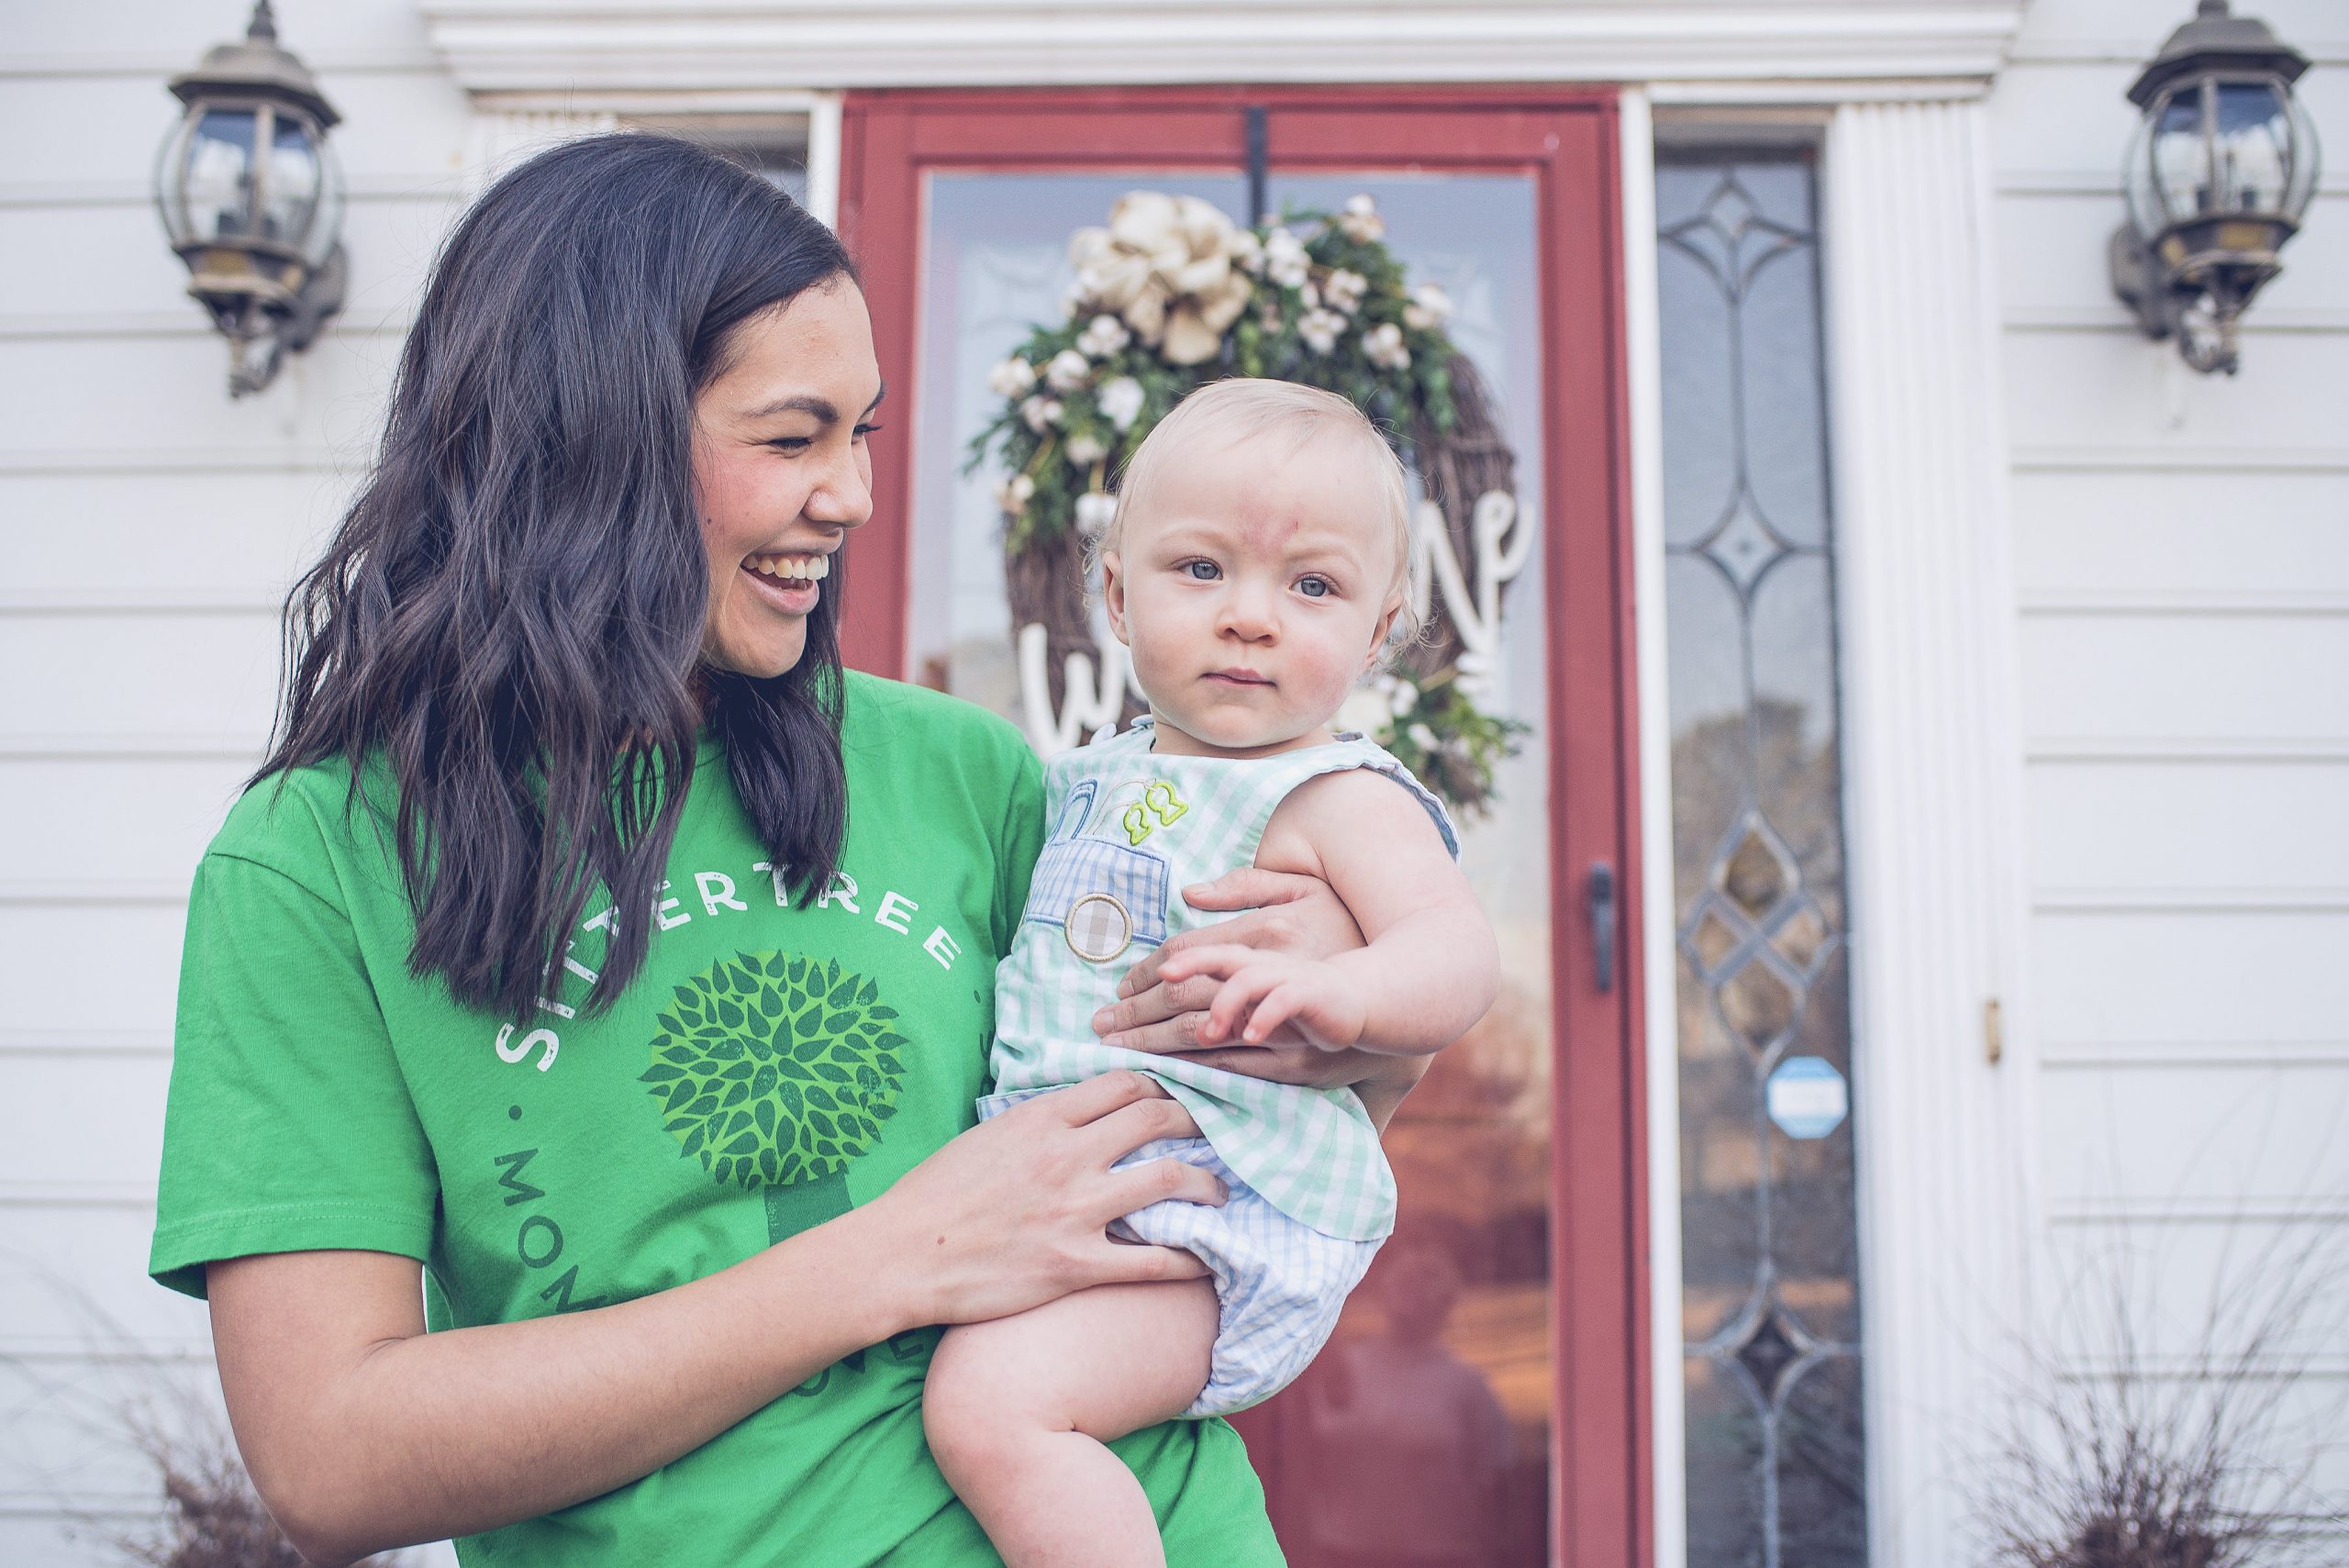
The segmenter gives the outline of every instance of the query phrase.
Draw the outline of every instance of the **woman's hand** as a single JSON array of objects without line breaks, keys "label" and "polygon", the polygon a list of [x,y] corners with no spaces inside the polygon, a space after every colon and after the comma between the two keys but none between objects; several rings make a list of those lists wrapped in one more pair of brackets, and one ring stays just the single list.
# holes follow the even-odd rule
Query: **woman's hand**
[{"label": "woman's hand", "polygon": [[1112,1241],[1105,1233],[1112,1220],[1161,1199],[1221,1204],[1224,1189],[1209,1173],[1169,1157],[1112,1172],[1111,1165],[1152,1139],[1197,1136],[1197,1128],[1183,1106],[1141,1073],[1115,1072],[1025,1101],[953,1139],[855,1214],[880,1229],[869,1253],[883,1271],[903,1264],[916,1324],[967,1322],[1007,1316],[1097,1284],[1202,1277],[1208,1267],[1186,1250]]},{"label": "woman's hand", "polygon": [[1264,952],[1320,959],[1364,946],[1363,932],[1327,884],[1315,877],[1243,868],[1184,892],[1186,902],[1205,911],[1241,911],[1233,918],[1174,937],[1137,962],[1119,984],[1119,1001],[1096,1013],[1093,1028],[1107,1044],[1157,1054],[1179,1055],[1216,1068],[1270,1081],[1316,1087],[1353,1087],[1380,1129],[1427,1070],[1429,1058],[1317,1048],[1290,1028],[1277,1029],[1259,1045],[1205,1033],[1208,1010],[1222,983],[1211,974],[1167,983],[1159,974],[1167,960],[1196,948],[1235,943]]}]

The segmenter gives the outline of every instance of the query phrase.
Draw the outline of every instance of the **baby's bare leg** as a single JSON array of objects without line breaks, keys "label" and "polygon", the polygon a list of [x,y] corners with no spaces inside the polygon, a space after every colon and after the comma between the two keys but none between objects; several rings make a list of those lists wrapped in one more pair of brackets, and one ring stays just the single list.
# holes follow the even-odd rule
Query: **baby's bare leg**
[{"label": "baby's bare leg", "polygon": [[955,1327],[945,1335],[926,1374],[924,1428],[935,1461],[1010,1568],[1158,1568],[1164,1561],[1153,1517],[1138,1480],[1103,1443],[1183,1413],[1205,1385],[1219,1317],[1212,1282],[1191,1281],[1095,1286],[1010,1318]]}]

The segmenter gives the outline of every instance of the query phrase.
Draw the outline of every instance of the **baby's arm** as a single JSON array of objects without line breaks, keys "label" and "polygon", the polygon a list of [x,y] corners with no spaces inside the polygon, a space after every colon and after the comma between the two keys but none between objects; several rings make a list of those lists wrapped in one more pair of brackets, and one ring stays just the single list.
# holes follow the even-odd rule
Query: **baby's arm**
[{"label": "baby's arm", "polygon": [[1461,1036],[1490,1008],[1498,986],[1498,957],[1491,929],[1425,808],[1396,782],[1366,769],[1324,774],[1297,788],[1276,809],[1255,859],[1261,868],[1320,876],[1335,891],[1364,932],[1368,946],[1323,961],[1301,960],[1231,947],[1205,946],[1165,961],[1160,973],[1170,981],[1208,973],[1225,980],[1198,1031],[1204,1045],[1233,1038],[1259,1044],[1284,1022],[1319,1046],[1410,1054],[1432,1052]]}]

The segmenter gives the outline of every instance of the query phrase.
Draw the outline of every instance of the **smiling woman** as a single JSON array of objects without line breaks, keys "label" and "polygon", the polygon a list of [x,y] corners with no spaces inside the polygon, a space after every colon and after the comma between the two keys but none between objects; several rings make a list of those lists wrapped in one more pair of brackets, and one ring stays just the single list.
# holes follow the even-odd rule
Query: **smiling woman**
[{"label": "smiling woman", "polygon": [[[702,506],[711,595],[703,657],[712,665],[754,678],[775,678],[798,663],[807,626],[845,533],[871,514],[870,419],[883,397],[862,291],[842,275],[743,323],[726,368],[696,399],[693,457],[696,493]],[[862,410],[844,420],[842,408]]]},{"label": "smiling woman", "polygon": [[[974,1128],[997,963],[1016,929],[1043,829],[1039,766],[1009,727],[954,700],[841,669],[838,549],[872,509],[869,443],[882,391],[863,297],[839,241],[769,183],[685,142],[626,134],[556,148],[505,175],[451,235],[406,343],[374,474],[288,608],[288,688],[278,742],[200,865],[190,907],[151,1270],[165,1285],[209,1298],[222,1383],[245,1462],[285,1534],[318,1562],[452,1535],[465,1562],[598,1568],[652,1562],[977,1564],[996,1561],[923,1447],[920,1391],[938,1325],[1002,1317],[1097,1284],[1199,1276],[1189,1252],[1110,1242],[1106,1228],[1149,1198],[1214,1199],[1204,1173],[1112,1164],[1191,1119],[1136,1073],[1109,1074]],[[1145,1486],[1174,1562],[1249,1565],[1279,1561],[1239,1438],[1219,1421],[1139,1430],[1119,1451]],[[1218,940],[1326,952],[1352,928],[1341,908],[1257,873],[1199,900],[1220,910],[1293,903],[1213,927]],[[1362,1090],[1389,1110],[1416,1068],[1287,1040],[1246,1054],[1252,1074]],[[1140,975],[1099,1026],[1161,1051],[1187,1040],[1175,988]]]}]

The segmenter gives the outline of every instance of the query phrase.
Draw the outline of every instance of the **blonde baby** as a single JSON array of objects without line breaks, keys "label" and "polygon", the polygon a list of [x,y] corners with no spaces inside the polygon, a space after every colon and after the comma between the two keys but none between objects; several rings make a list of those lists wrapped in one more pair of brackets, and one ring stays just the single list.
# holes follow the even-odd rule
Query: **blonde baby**
[{"label": "blonde baby", "polygon": [[1150,706],[1146,719],[1052,761],[1046,781],[1050,829],[1017,937],[998,973],[995,1085],[982,1115],[1108,1070],[1130,1067],[1156,1079],[1196,1121],[1200,1135],[1145,1144],[1119,1165],[1174,1160],[1211,1172],[1227,1190],[1223,1206],[1154,1201],[1111,1228],[1119,1239],[1195,1252],[1212,1278],[1094,1286],[1012,1317],[951,1329],[927,1374],[925,1431],[941,1470],[1011,1568],[1163,1563],[1149,1501],[1106,1442],[1163,1419],[1225,1415],[1271,1396],[1310,1362],[1394,1221],[1395,1184],[1371,1120],[1354,1092],[1273,1083],[1095,1039],[1090,1019],[1141,953],[1201,922],[1179,890],[1244,864],[1323,879],[1360,926],[1366,946],[1321,961],[1208,944],[1167,958],[1162,979],[1216,978],[1201,1043],[1265,1044],[1279,1029],[1322,1048],[1427,1054],[1451,1042],[1483,1016],[1498,984],[1495,940],[1454,862],[1456,840],[1441,806],[1389,754],[1332,726],[1341,703],[1380,657],[1405,606],[1408,506],[1403,469],[1377,430],[1343,397],[1287,383],[1233,379],[1200,388],[1156,427],[1131,459],[1100,553],[1103,597]]}]

